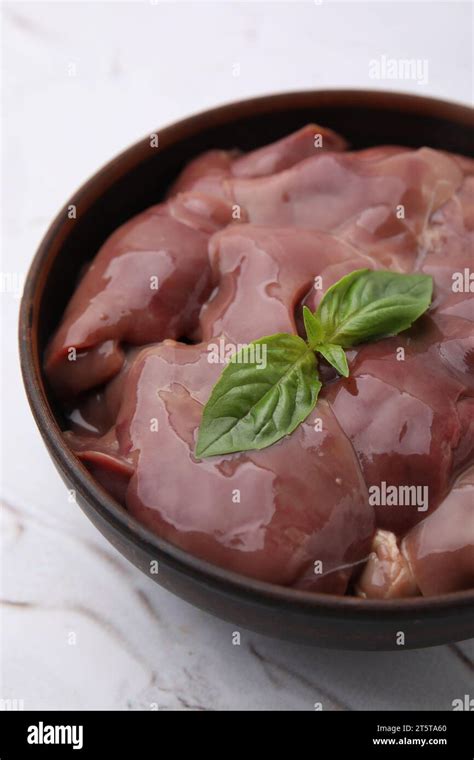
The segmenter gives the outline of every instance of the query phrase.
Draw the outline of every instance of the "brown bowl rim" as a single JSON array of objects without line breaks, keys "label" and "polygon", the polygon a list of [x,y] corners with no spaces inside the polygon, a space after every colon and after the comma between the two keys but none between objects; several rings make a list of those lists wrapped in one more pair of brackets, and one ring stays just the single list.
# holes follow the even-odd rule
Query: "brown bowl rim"
[{"label": "brown bowl rim", "polygon": [[[20,307],[19,328],[20,363],[27,396],[34,418],[57,467],[78,493],[113,529],[142,550],[209,585],[264,604],[277,602],[305,612],[312,610],[338,616],[344,612],[371,619],[375,613],[385,614],[389,617],[431,613],[435,615],[445,610],[458,610],[474,603],[474,589],[452,592],[438,596],[388,600],[368,600],[355,597],[304,591],[256,580],[222,568],[190,554],[154,534],[128,514],[94,479],[65,443],[59,426],[48,402],[42,375],[37,339],[38,306],[53,259],[49,249],[57,239],[66,236],[65,220],[68,206],[91,203],[124,174],[149,157],[149,137],[145,137],[124,150],[103,166],[72,195],[50,225],[37,250],[26,278]],[[467,106],[451,101],[399,92],[357,89],[331,89],[327,90],[308,90],[265,95],[232,102],[202,111],[151,132],[159,132],[161,147],[168,147],[196,133],[211,122],[215,126],[226,124],[235,119],[273,110],[310,107],[315,105],[332,106],[378,107],[387,110],[412,112],[474,126],[474,112]]]}]

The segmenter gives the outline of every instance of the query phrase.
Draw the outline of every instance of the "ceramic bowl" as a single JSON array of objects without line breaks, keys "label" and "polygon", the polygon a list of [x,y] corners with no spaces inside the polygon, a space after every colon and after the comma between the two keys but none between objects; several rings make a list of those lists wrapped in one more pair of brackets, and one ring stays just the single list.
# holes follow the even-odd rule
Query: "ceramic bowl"
[{"label": "ceramic bowl", "polygon": [[[69,199],[48,230],[34,258],[24,289],[20,320],[20,348],[23,377],[32,412],[50,454],[67,487],[76,491],[78,505],[119,552],[149,575],[152,561],[158,560],[159,573],[150,575],[161,585],[191,603],[234,624],[236,630],[249,629],[280,638],[327,647],[374,650],[424,647],[468,638],[474,635],[474,590],[430,598],[384,601],[373,601],[298,591],[246,578],[200,560],[156,536],[143,527],[98,484],[65,444],[61,433],[64,425],[60,407],[48,387],[42,368],[42,356],[47,341],[69,300],[82,265],[91,258],[108,235],[128,218],[160,200],[182,167],[201,151],[212,148],[256,148],[313,121],[342,133],[355,149],[387,143],[417,147],[425,145],[468,155],[472,152],[473,112],[467,107],[443,101],[395,93],[367,91],[308,91],[255,98],[209,110],[158,130],[159,148],[151,147],[149,136],[119,155],[100,170]],[[72,203],[77,207],[76,219],[70,219],[67,210]],[[399,646],[399,632],[404,632],[404,647]]]}]

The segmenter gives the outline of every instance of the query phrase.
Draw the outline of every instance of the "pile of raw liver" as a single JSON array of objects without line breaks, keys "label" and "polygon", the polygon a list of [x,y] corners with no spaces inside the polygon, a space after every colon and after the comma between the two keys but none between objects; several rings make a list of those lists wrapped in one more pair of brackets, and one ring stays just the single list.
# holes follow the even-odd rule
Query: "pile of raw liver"
[{"label": "pile of raw liver", "polygon": [[[341,136],[315,125],[309,125],[282,140],[247,154],[213,149],[186,165],[164,201],[126,222],[106,240],[81,279],[47,351],[45,366],[51,385],[64,402],[71,425],[65,439],[95,476],[135,517],[159,535],[196,556],[254,578],[310,590],[381,598],[417,594],[432,595],[474,586],[474,302],[468,279],[473,267],[474,213],[474,160],[426,148],[415,150],[390,145],[350,152]],[[198,460],[193,450],[203,407],[224,366],[209,362],[208,346],[222,338],[228,344],[242,344],[272,333],[300,331],[302,303],[315,309],[323,291],[348,272],[364,267],[431,274],[435,283],[432,308],[408,332],[349,351],[350,378],[342,379],[321,365],[325,383],[314,413],[290,436],[264,450]],[[368,488],[382,485],[427,487],[427,510],[412,505],[372,505]],[[453,288],[454,273],[463,274],[466,287]],[[324,290],[313,287],[318,276]]]}]

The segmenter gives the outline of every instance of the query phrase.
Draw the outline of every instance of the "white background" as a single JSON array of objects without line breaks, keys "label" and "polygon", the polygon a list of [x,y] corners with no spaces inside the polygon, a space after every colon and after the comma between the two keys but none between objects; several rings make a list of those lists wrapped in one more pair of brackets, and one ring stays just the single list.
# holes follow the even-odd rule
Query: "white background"
[{"label": "white background", "polygon": [[[70,194],[97,168],[130,143],[171,121],[223,102],[268,92],[327,87],[390,88],[469,102],[472,97],[472,6],[464,2],[339,3],[326,0],[322,2],[128,3],[4,3],[2,16],[3,80],[2,105],[2,272],[19,276],[24,273],[49,222]],[[314,702],[322,702],[324,709],[451,709],[452,700],[472,691],[472,642],[428,650],[387,653],[343,653],[288,645],[243,632],[241,647],[231,646],[232,627],[214,619],[166,593],[126,562],[97,532],[67,496],[39,438],[25,400],[17,363],[16,330],[18,298],[10,286],[1,296],[3,321],[2,374],[3,447],[2,462],[2,652],[0,698],[24,700],[24,708],[149,708],[153,702],[161,708],[313,709]],[[369,78],[369,61],[381,57],[427,59],[430,77],[424,86],[414,81],[377,82]],[[232,75],[240,63],[240,76]]]}]

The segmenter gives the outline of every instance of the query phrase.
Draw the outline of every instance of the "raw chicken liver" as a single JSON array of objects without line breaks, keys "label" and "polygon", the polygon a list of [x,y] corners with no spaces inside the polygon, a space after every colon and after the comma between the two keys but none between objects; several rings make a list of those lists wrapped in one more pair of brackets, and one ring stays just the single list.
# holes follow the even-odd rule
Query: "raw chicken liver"
[{"label": "raw chicken liver", "polygon": [[[356,457],[348,439],[342,434],[329,406],[324,401],[293,435],[264,450],[200,460],[195,458],[194,449],[203,406],[222,369],[222,365],[210,363],[207,343],[190,346],[168,341],[139,353],[132,365],[123,388],[122,401],[111,441],[110,433],[94,441],[75,438],[73,446],[86,446],[78,455],[94,467],[96,475],[108,488],[112,460],[108,458],[113,451],[114,467],[125,476],[127,463],[133,470],[125,495],[128,510],[155,532],[194,554],[246,575],[275,583],[288,584],[298,582],[308,588],[344,592],[352,565],[368,552],[374,527],[374,516]],[[179,488],[175,487],[179,467]],[[96,451],[105,458],[100,463]]]},{"label": "raw chicken liver", "polygon": [[[233,149],[211,150],[189,162],[169,189],[166,200],[128,221],[107,239],[82,277],[45,355],[45,369],[71,423],[64,439],[107,490],[152,531],[198,557],[250,577],[307,590],[386,599],[417,594],[432,595],[474,586],[474,310],[472,274],[474,233],[474,160],[430,149],[383,145],[352,152],[342,137],[313,123],[274,143],[245,154]],[[314,412],[291,434],[267,449],[199,460],[193,453],[203,408],[224,366],[209,361],[209,349],[220,342],[235,345],[278,332],[302,333],[302,304],[315,309],[327,288],[348,272],[361,268],[427,273],[434,279],[432,308],[407,332],[349,350],[350,378],[342,379],[321,360],[320,373],[325,383]],[[386,499],[387,489],[415,497],[402,504]]]}]

